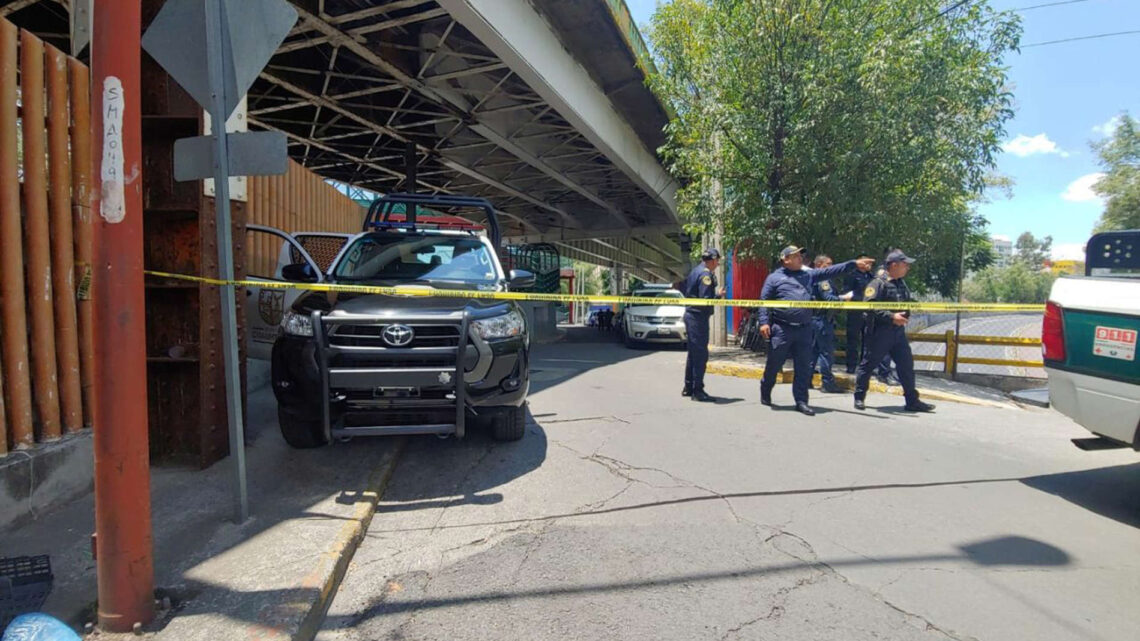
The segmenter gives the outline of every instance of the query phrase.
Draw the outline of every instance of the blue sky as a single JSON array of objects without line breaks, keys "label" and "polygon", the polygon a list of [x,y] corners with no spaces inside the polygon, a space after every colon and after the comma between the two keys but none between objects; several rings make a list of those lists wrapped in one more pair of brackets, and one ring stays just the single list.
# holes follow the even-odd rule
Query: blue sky
[{"label": "blue sky", "polygon": [[[1015,97],[1015,116],[1007,125],[1007,151],[999,157],[998,170],[1015,181],[1010,199],[997,193],[978,209],[990,222],[990,233],[1014,238],[1027,229],[1037,236],[1053,235],[1055,258],[1081,258],[1081,249],[1104,206],[1088,189],[1100,169],[1088,143],[1103,137],[1106,123],[1123,110],[1140,117],[1140,34],[1030,47],[1024,45],[1074,37],[1140,29],[1140,0],[1085,0],[1074,3],[1022,11],[1022,51],[1007,58]],[[639,25],[647,23],[658,0],[625,0]],[[1060,1],[1056,0],[989,0],[998,9],[1014,9]]]}]

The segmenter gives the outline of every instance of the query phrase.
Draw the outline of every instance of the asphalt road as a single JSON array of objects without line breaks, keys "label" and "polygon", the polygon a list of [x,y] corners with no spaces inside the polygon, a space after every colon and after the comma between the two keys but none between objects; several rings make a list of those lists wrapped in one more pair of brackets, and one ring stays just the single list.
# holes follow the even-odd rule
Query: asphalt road
[{"label": "asphalt road", "polygon": [[[961,334],[1000,337],[1041,338],[1041,314],[1012,314],[1008,315],[987,315],[961,319]],[[981,358],[994,358],[1012,360],[1041,361],[1041,349],[1036,346],[963,345],[959,355]],[[1039,367],[1016,367],[964,364],[959,364],[959,372],[1045,378],[1044,369]],[[917,354],[945,356],[945,344],[912,342],[912,351]],[[948,330],[955,330],[955,321],[950,321],[931,325],[920,333],[942,335]],[[920,370],[943,370],[942,364],[931,362],[918,362],[915,367]]]},{"label": "asphalt road", "polygon": [[1133,640],[1140,626],[1140,460],[1134,452],[1081,453],[1067,440],[1087,434],[1055,412],[942,404],[932,416],[900,413],[901,397],[871,395],[867,413],[853,412],[849,395],[814,395],[819,414],[811,419],[790,411],[790,387],[782,385],[775,391],[776,410],[759,406],[756,381],[710,376],[709,390],[725,398],[719,405],[696,404],[679,396],[684,352],[627,350],[614,345],[578,341],[536,349],[529,433],[518,443],[499,445],[480,433],[461,442],[424,438],[411,441],[318,635],[320,641],[533,639],[775,639],[856,641],[864,639]]}]

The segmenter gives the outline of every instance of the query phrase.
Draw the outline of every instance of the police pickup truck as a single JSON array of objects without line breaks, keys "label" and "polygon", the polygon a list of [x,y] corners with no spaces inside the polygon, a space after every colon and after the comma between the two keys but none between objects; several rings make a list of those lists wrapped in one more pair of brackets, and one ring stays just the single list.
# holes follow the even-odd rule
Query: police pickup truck
[{"label": "police pickup truck", "polygon": [[1049,383],[1049,395],[1051,406],[1095,434],[1097,438],[1075,439],[1074,443],[1083,449],[1106,449],[1116,447],[1130,447],[1140,451],[1140,365],[1136,358],[1137,338],[1140,333],[1140,230],[1097,234],[1089,240],[1086,250],[1086,278],[1058,278],[1051,290],[1043,322],[1042,341],[1043,356]]},{"label": "police pickup truck", "polygon": [[[525,434],[525,401],[529,387],[529,332],[523,312],[516,302],[463,296],[478,292],[499,292],[532,286],[534,275],[517,269],[505,275],[497,255],[501,240],[495,210],[485,199],[391,193],[373,202],[359,235],[308,234],[299,239],[274,229],[250,226],[253,231],[272,234],[283,242],[273,275],[262,280],[451,290],[459,296],[397,295],[250,287],[247,292],[248,349],[251,357],[271,358],[272,381],[283,437],[292,447],[309,448],[356,436],[422,434],[464,436],[471,418],[490,424],[495,439],[518,440]],[[487,226],[474,225],[464,218],[437,214],[457,210],[482,212]],[[310,247],[323,247],[323,261],[307,252],[301,240]]]}]

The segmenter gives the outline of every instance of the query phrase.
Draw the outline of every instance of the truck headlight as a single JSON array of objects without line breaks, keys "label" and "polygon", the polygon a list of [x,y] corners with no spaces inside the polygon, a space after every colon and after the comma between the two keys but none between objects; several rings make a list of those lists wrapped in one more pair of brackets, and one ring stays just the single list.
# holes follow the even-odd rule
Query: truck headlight
[{"label": "truck headlight", "polygon": [[289,335],[305,337],[313,337],[314,335],[312,320],[310,316],[303,314],[296,313],[292,311],[286,311],[283,316],[281,326],[284,332]]},{"label": "truck headlight", "polygon": [[473,321],[471,325],[474,332],[483,339],[499,339],[523,335],[525,328],[525,319],[518,311],[511,311],[505,314],[491,318]]}]

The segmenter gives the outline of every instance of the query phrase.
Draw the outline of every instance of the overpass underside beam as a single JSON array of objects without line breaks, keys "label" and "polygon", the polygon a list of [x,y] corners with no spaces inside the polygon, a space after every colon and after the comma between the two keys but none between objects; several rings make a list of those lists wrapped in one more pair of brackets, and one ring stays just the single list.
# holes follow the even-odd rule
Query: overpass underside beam
[{"label": "overpass underside beam", "polygon": [[[454,193],[486,197],[507,216],[505,235],[539,235],[612,228],[622,233],[648,226],[676,228],[675,184],[662,167],[654,152],[617,110],[587,69],[557,43],[560,34],[526,0],[463,1],[439,0],[376,0],[365,6],[356,0],[291,0],[302,17],[250,92],[249,122],[256,128],[284,131],[290,139],[290,154],[303,165],[331,179],[378,192],[415,190],[430,193]],[[417,152],[416,185],[406,184],[405,150],[411,147]]]}]

